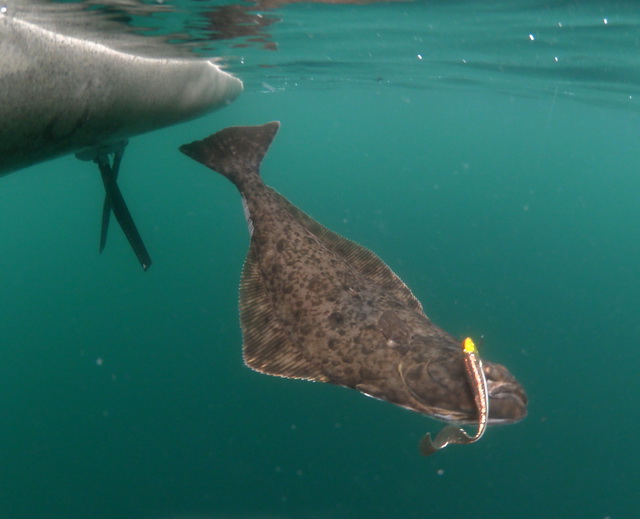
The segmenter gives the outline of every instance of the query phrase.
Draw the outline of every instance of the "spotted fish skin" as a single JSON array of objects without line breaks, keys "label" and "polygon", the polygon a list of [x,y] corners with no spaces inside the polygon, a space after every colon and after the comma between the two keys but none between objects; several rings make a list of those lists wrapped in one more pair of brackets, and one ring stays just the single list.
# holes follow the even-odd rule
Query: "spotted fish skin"
[{"label": "spotted fish skin", "polygon": [[[262,126],[227,128],[203,140],[182,146],[182,152],[225,176],[236,185],[244,200],[251,236],[250,248],[244,265],[240,289],[240,317],[243,334],[243,351],[246,364],[254,370],[273,375],[324,382],[349,387],[371,396],[444,420],[469,424],[477,419],[477,412],[465,370],[460,343],[429,320],[409,288],[372,252],[332,232],[315,221],[263,182],[258,168],[279,127],[279,123],[273,122]],[[491,401],[490,423],[508,423],[520,420],[526,415],[527,398],[521,386],[504,366],[484,361]]]}]

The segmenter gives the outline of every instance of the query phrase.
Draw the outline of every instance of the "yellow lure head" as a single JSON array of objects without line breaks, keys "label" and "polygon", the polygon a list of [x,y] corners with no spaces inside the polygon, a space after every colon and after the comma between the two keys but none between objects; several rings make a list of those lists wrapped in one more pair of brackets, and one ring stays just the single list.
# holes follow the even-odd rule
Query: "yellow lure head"
[{"label": "yellow lure head", "polygon": [[471,338],[468,337],[464,339],[463,344],[462,343],[464,353],[468,354],[477,353],[478,353],[478,351],[475,345],[475,344]]}]

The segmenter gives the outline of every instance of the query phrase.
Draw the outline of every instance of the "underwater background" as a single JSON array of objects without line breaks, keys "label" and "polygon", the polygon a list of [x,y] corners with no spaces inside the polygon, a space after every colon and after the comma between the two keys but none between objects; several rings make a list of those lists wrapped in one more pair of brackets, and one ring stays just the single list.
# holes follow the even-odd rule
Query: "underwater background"
[{"label": "underwater background", "polygon": [[[0,519],[145,519],[514,518],[565,517],[621,519],[640,516],[639,442],[640,254],[640,6],[635,2],[488,2],[474,1],[374,3],[370,5],[246,4],[242,13],[268,20],[259,34],[221,36],[198,16],[215,3],[179,2],[180,11],[153,16],[157,31],[190,31],[202,54],[223,56],[229,70],[245,81],[245,92],[231,105],[199,120],[132,139],[122,164],[119,183],[155,264],[145,274],[113,220],[107,249],[97,255],[103,190],[96,167],[68,156],[0,178],[1,297],[0,302]],[[264,180],[325,226],[375,251],[411,288],[433,321],[456,337],[483,337],[482,357],[506,365],[528,391],[530,415],[520,424],[490,428],[480,443],[451,447],[426,459],[417,452],[419,438],[442,427],[436,421],[343,388],[260,375],[243,366],[237,304],[238,281],[249,239],[238,193],[228,181],[179,153],[177,147],[231,125],[259,124],[278,119],[283,125],[261,168]]]}]

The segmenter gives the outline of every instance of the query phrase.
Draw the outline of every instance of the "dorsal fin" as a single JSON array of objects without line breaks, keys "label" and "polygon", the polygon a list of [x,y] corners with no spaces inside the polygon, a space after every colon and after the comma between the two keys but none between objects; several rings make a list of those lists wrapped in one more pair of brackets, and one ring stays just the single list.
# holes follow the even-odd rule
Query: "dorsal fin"
[{"label": "dorsal fin", "polygon": [[291,203],[285,197],[274,191],[282,206],[323,243],[328,249],[341,256],[361,275],[370,280],[392,295],[399,301],[415,311],[423,312],[422,305],[404,283],[376,254],[356,243],[339,235],[323,226]]}]

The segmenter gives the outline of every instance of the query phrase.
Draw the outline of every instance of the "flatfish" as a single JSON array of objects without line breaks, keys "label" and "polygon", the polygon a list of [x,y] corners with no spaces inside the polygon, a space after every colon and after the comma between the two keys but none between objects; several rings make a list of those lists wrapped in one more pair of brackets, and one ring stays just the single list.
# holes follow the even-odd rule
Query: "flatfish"
[{"label": "flatfish", "polygon": [[[259,166],[279,128],[278,121],[259,126],[231,127],[180,148],[182,152],[228,178],[240,190],[251,236],[249,249],[242,273],[239,301],[244,360],[250,368],[266,374],[329,383],[354,389],[368,395],[444,421],[465,424],[477,423],[482,418],[473,396],[478,392],[465,370],[465,356],[460,342],[430,321],[413,293],[381,259],[369,250],[325,228],[264,183],[260,175]],[[487,424],[517,422],[526,416],[527,397],[522,387],[504,366],[486,361],[481,365],[490,404]]]}]

